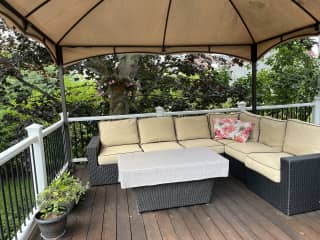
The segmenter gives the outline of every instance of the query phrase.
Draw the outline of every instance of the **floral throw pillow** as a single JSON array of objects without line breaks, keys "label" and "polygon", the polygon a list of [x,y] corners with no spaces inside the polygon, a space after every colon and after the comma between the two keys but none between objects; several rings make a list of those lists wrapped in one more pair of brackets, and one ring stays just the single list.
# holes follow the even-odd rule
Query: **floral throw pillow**
[{"label": "floral throw pillow", "polygon": [[253,124],[249,122],[244,122],[239,120],[227,118],[223,118],[219,119],[215,119],[214,122],[214,130],[215,138],[216,140],[227,139],[231,139],[242,143],[247,141],[253,128]]}]

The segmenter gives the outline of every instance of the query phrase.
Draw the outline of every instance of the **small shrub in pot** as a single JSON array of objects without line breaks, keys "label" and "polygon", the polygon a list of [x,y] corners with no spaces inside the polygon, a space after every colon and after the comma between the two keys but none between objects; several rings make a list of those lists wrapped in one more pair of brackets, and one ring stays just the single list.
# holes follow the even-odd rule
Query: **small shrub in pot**
[{"label": "small shrub in pot", "polygon": [[37,201],[40,211],[36,215],[36,221],[40,229],[42,237],[45,239],[57,239],[63,236],[66,231],[66,222],[68,213],[70,212],[75,204],[77,204],[84,195],[88,187],[83,185],[79,179],[72,176],[69,172],[64,172],[60,177],[56,179],[42,192],[38,196]]}]

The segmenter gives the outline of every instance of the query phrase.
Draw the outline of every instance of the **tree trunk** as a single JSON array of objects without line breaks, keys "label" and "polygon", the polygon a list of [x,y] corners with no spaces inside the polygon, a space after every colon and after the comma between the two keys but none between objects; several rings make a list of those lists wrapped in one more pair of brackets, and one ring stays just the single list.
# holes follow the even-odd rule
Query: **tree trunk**
[{"label": "tree trunk", "polygon": [[[110,116],[111,115],[117,115],[128,114],[129,112],[128,94],[124,87],[121,91],[120,86],[114,86],[111,90]],[[133,77],[134,77],[138,69],[138,64],[140,56],[139,55],[129,54],[124,54],[126,55],[121,55],[119,58],[119,67],[118,65],[119,72],[119,76],[118,74],[119,79],[124,79],[122,78],[129,79]]]}]

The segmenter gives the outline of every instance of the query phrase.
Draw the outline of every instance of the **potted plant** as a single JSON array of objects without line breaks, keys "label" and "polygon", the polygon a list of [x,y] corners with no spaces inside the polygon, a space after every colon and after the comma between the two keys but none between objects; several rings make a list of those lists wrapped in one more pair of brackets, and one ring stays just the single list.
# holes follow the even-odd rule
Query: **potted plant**
[{"label": "potted plant", "polygon": [[45,239],[58,239],[64,235],[66,231],[66,222],[67,218],[68,210],[64,205],[72,200],[71,198],[67,197],[62,194],[55,188],[49,186],[42,192],[38,196],[37,201],[40,211],[36,214],[35,219],[39,227],[41,233],[41,237]]},{"label": "potted plant", "polygon": [[56,179],[42,192],[38,196],[37,201],[40,211],[36,215],[36,221],[40,229],[42,237],[45,239],[57,239],[61,237],[65,234],[66,230],[66,222],[68,213],[71,211],[75,204],[78,204],[81,198],[85,193],[88,187],[88,183],[85,187],[81,182],[80,179],[74,177],[68,172],[64,172],[60,177]]}]

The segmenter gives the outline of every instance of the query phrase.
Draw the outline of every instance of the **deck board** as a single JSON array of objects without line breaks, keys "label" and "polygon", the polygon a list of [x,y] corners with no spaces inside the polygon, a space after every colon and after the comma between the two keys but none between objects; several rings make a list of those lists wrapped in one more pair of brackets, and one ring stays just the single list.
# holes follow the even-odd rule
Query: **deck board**
[{"label": "deck board", "polygon": [[[234,179],[223,179],[216,182],[212,202],[208,204],[138,214],[134,193],[130,190],[122,190],[119,185],[111,185],[99,186],[90,188],[85,199],[79,203],[68,217],[68,231],[63,240],[171,240],[252,240],[256,239],[313,240],[320,240],[320,211],[313,212],[289,217],[283,214],[249,190],[240,182]],[[87,171],[85,165],[77,168],[76,174],[86,181],[87,177]],[[35,234],[32,240],[40,239],[39,235]]]}]

